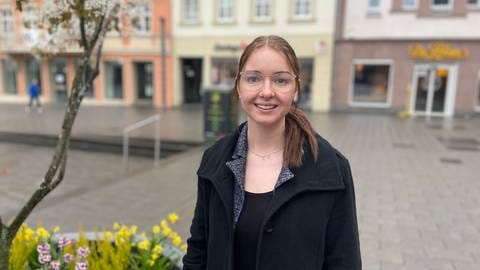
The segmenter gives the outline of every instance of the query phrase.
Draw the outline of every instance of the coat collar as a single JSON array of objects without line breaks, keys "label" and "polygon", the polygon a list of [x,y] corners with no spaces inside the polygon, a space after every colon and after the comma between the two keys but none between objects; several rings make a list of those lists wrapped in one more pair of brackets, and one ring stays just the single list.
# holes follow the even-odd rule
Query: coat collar
[{"label": "coat collar", "polygon": [[[338,151],[332,147],[329,143],[317,134],[316,136],[319,149],[316,162],[308,145],[304,145],[304,160],[302,166],[290,169],[295,176],[291,181],[288,181],[275,191],[275,197],[270,214],[274,212],[284,203],[298,194],[307,191],[334,190],[345,189],[344,182]],[[205,152],[201,165],[197,173],[199,177],[207,179],[212,183],[226,207],[228,216],[232,216],[232,224],[233,222],[233,193],[235,177],[232,172],[225,164],[231,160],[232,162],[240,132],[246,123],[242,123],[235,132],[222,138]]]}]

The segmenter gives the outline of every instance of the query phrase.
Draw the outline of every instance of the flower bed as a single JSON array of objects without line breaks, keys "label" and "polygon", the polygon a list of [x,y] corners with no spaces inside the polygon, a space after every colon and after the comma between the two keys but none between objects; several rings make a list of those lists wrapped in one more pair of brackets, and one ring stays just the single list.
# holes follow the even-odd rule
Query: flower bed
[{"label": "flower bed", "polygon": [[182,238],[169,226],[178,220],[178,216],[173,213],[158,224],[154,226],[150,232],[137,233],[137,226],[128,226],[115,223],[112,230],[104,229],[100,232],[85,232],[81,230],[77,233],[61,233],[58,227],[49,232],[40,225],[34,230],[24,224],[15,237],[10,251],[9,270],[28,270],[32,269],[49,270],[134,270],[165,270],[182,269],[180,260],[186,250],[186,244],[182,243]]}]

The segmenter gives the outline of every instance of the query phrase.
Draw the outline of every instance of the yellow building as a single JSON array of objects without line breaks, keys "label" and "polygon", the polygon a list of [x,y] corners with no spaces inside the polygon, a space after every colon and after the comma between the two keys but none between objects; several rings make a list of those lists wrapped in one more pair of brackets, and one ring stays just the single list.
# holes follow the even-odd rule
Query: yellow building
[{"label": "yellow building", "polygon": [[172,20],[175,46],[173,51],[174,89],[174,104],[199,102],[204,90],[213,87],[231,88],[233,80],[237,71],[237,62],[245,46],[258,35],[267,35],[272,34],[279,35],[287,39],[294,48],[300,61],[302,89],[299,103],[301,107],[315,111],[328,111],[330,102],[334,28],[335,1],[293,0],[282,1],[264,0],[249,0],[245,1],[235,0],[185,0],[173,2],[173,13]]}]

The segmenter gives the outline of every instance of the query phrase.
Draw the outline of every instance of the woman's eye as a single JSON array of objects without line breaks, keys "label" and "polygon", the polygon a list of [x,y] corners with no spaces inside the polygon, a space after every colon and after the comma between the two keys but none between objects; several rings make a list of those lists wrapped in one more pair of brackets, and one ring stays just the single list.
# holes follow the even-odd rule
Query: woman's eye
[{"label": "woman's eye", "polygon": [[255,83],[260,81],[260,77],[258,76],[247,76],[246,81],[247,79],[247,82],[251,83]]}]

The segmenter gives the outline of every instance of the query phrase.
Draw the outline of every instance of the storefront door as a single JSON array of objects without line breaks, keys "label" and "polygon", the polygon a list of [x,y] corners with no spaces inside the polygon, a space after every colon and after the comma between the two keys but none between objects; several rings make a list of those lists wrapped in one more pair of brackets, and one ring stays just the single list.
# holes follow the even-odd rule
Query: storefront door
[{"label": "storefront door", "polygon": [[417,65],[414,69],[412,88],[413,101],[411,110],[417,115],[438,116],[452,116],[454,111],[454,98],[457,76],[457,68],[455,65],[439,64],[426,64],[424,65]]}]

